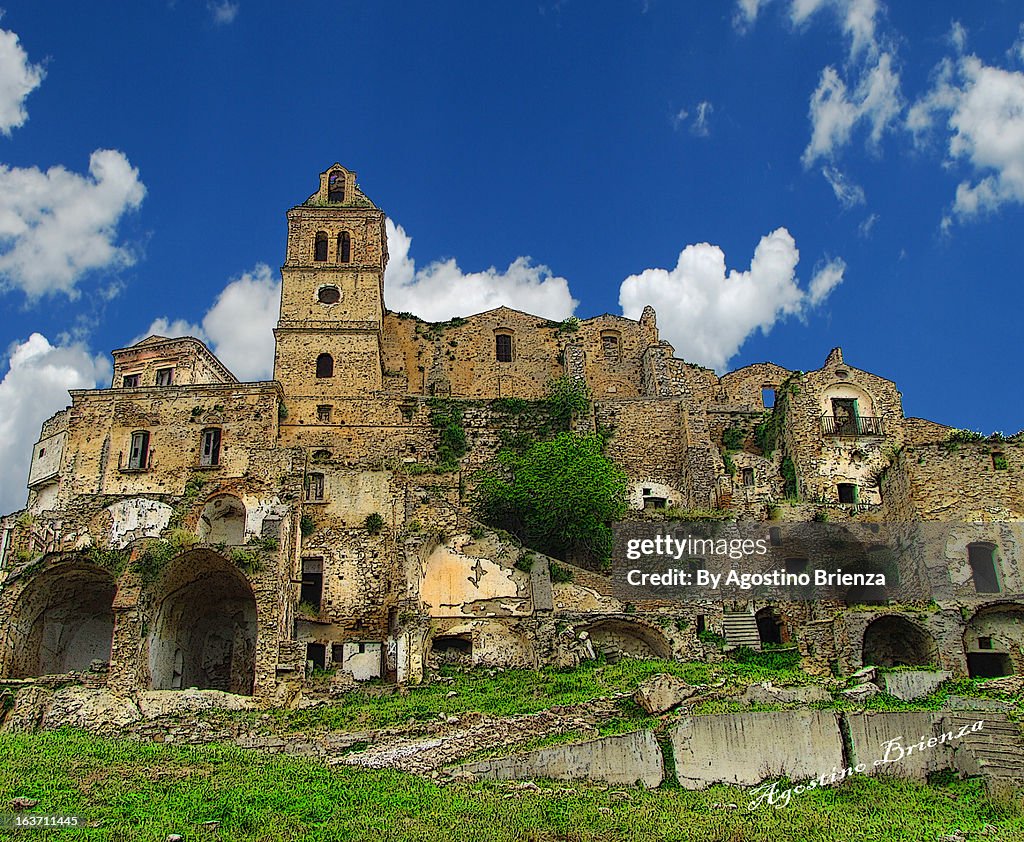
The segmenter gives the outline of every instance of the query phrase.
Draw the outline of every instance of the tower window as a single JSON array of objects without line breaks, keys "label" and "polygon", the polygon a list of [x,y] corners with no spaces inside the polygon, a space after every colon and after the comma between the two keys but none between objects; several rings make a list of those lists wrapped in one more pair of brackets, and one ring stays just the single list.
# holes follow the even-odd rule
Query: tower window
[{"label": "tower window", "polygon": [[140,386],[140,374],[135,374],[125,375],[123,379],[123,388],[134,388]]},{"label": "tower window", "polygon": [[333,304],[338,302],[341,296],[340,291],[337,286],[324,286],[319,289],[318,294],[318,299],[320,303],[327,304]]},{"label": "tower window", "polygon": [[334,362],[331,354],[323,353],[318,356],[316,362],[316,378],[328,378],[333,377],[334,367]]},{"label": "tower window", "polygon": [[215,466],[220,464],[219,462],[221,443],[221,430],[218,428],[210,428],[202,431],[201,437],[200,460],[200,466]]},{"label": "tower window", "polygon": [[314,254],[314,261],[319,262],[326,262],[328,258],[328,238],[326,232],[317,232],[315,237]]},{"label": "tower window", "polygon": [[318,405],[317,410],[317,420],[321,423],[330,423],[332,415],[332,405]]},{"label": "tower window", "polygon": [[307,501],[320,501],[324,499],[324,475],[321,473],[308,473],[305,479],[305,497]]},{"label": "tower window", "polygon": [[513,358],[512,351],[512,338],[511,334],[505,333],[495,334],[495,353],[497,362],[511,362]]},{"label": "tower window", "polygon": [[150,437],[148,432],[140,431],[132,434],[128,463],[128,469],[133,470],[144,470],[148,468],[149,464],[149,445]]},{"label": "tower window", "polygon": [[346,230],[338,234],[337,243],[337,261],[340,263],[346,263],[350,262],[351,256],[351,239],[350,235]]},{"label": "tower window", "polygon": [[328,201],[331,203],[340,203],[344,201],[345,197],[345,177],[343,172],[337,171],[332,171],[328,177]]},{"label": "tower window", "polygon": [[761,388],[762,403],[765,408],[773,408],[776,400],[776,389],[771,386],[765,386]]},{"label": "tower window", "polygon": [[619,361],[621,357],[621,345],[620,336],[614,332],[609,331],[601,333],[601,340],[603,355],[606,360],[611,361]]},{"label": "tower window", "polygon": [[995,562],[995,549],[993,545],[984,543],[973,543],[968,546],[968,559],[977,593],[996,593],[1000,591]]},{"label": "tower window", "polygon": [[743,468],[741,474],[743,487],[751,487],[755,485],[755,476],[753,468]]},{"label": "tower window", "polygon": [[156,386],[167,386],[172,385],[173,379],[173,368],[162,368],[156,370]]}]

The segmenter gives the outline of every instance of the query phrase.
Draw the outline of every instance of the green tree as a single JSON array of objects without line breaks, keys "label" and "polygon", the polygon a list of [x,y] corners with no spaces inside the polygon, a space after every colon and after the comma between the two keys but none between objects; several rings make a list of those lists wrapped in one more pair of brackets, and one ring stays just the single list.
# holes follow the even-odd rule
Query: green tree
[{"label": "green tree", "polygon": [[534,443],[522,454],[505,449],[498,455],[498,469],[481,475],[477,491],[477,503],[480,517],[515,534],[525,543],[550,555],[565,559],[570,552],[600,564],[609,560],[613,542],[610,524],[625,513],[627,480],[625,473],[602,453],[602,440],[596,436],[563,432],[551,440]]}]

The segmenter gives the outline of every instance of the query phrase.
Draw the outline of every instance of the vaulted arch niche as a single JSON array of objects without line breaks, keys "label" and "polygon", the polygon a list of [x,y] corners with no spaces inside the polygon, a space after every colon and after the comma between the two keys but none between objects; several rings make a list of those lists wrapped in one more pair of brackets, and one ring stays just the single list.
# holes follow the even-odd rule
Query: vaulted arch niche
[{"label": "vaulted arch niche", "polygon": [[10,625],[10,634],[4,673],[12,679],[87,670],[94,660],[106,661],[110,659],[114,623],[112,606],[116,590],[115,580],[108,571],[85,562],[71,562],[57,565],[36,576],[23,593],[15,607]]},{"label": "vaulted arch niche", "polygon": [[153,689],[215,689],[242,695],[252,695],[255,676],[255,655],[257,636],[257,612],[254,594],[248,582],[235,565],[212,551],[198,550],[177,558],[159,582],[159,595],[148,639],[150,676]]}]

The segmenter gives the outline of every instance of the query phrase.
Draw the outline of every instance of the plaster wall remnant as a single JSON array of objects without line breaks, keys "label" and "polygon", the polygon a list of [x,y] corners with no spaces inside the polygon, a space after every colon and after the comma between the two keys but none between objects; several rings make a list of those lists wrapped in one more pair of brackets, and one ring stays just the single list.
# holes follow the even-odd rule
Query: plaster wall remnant
[{"label": "plaster wall remnant", "polygon": [[[1021,436],[977,438],[932,421],[906,417],[896,383],[851,364],[838,347],[805,373],[764,361],[722,374],[676,357],[648,306],[637,320],[609,314],[557,322],[504,306],[435,323],[388,309],[384,275],[388,260],[385,218],[347,167],[334,163],[320,174],[316,191],[289,211],[272,381],[241,383],[198,338],[151,336],[115,352],[112,387],[71,391],[70,405],[43,423],[30,463],[26,508],[0,519],[0,677],[28,676],[110,662],[95,678],[117,692],[211,688],[269,703],[310,684],[309,663],[347,680],[421,681],[446,660],[495,667],[567,666],[593,656],[695,659],[719,656],[707,636],[724,632],[726,616],[748,613],[761,641],[795,646],[807,672],[854,671],[867,662],[931,665],[957,676],[1021,673],[1024,593],[1024,441]],[[822,603],[623,598],[605,574],[546,556],[474,520],[476,476],[502,449],[552,434],[548,386],[561,377],[586,385],[590,398],[567,423],[573,432],[601,434],[607,455],[627,474],[630,520],[697,513],[754,522],[782,533],[785,524],[823,519],[843,525],[900,524],[908,543],[906,576],[926,580],[935,601],[893,600],[882,606],[868,592]],[[942,542],[915,541],[915,527],[948,523]],[[812,569],[814,554],[773,546],[782,564],[799,557]]]}]

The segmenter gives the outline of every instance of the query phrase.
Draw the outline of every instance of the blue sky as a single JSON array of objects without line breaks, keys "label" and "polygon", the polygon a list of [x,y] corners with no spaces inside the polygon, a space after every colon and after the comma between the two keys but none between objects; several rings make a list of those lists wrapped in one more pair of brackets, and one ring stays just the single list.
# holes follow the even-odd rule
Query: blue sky
[{"label": "blue sky", "polygon": [[887,4],[877,0],[749,0],[704,4],[660,1],[395,4],[178,0],[127,4],[8,4],[0,21],[0,292],[6,317],[0,325],[0,509],[22,505],[28,452],[41,420],[64,405],[66,388],[106,384],[109,352],[153,330],[197,332],[244,378],[268,377],[287,209],[315,191],[318,172],[336,160],[357,171],[362,188],[389,215],[392,257],[386,303],[436,319],[503,303],[555,317],[637,312],[649,300],[678,355],[724,370],[767,359],[791,368],[817,368],[833,345],[843,345],[846,361],[897,381],[908,414],[987,431],[1024,428],[1024,397],[1017,391],[1021,266],[1024,262],[1024,8],[1012,2]]}]

